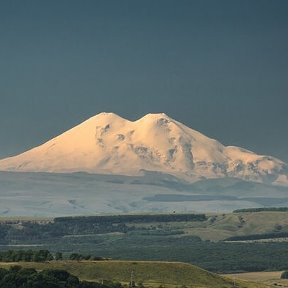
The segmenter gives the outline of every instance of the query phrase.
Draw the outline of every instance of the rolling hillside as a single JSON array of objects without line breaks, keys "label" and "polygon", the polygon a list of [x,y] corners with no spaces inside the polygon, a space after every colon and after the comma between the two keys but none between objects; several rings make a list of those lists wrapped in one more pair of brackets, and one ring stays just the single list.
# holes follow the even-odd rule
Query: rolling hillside
[{"label": "rolling hillside", "polygon": [[[56,261],[58,262],[36,263],[21,262],[16,264],[25,267],[30,268],[32,267],[40,270],[45,269],[63,269],[78,277],[83,280],[99,281],[106,280],[111,280],[120,282],[129,283],[132,270],[134,275],[134,280],[136,283],[143,283],[145,287],[158,287],[161,285],[172,287],[184,285],[192,288],[229,288],[235,287],[233,279],[208,272],[195,266],[189,264],[173,262],[138,261],[101,261],[95,262],[85,261],[81,262],[69,261]],[[238,288],[263,288],[268,286],[260,284],[245,282],[238,280],[236,282]],[[8,267],[16,263],[0,263],[0,267]]]}]

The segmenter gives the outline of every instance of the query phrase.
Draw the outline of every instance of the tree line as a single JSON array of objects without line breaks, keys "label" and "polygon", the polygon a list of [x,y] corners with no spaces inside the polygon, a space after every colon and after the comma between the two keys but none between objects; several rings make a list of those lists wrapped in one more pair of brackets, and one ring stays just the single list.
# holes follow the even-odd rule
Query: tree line
[{"label": "tree line", "polygon": [[288,207],[263,207],[261,208],[252,208],[238,209],[234,210],[233,213],[237,213],[254,212],[288,212]]},{"label": "tree line", "polygon": [[58,217],[54,219],[55,223],[63,222],[68,223],[83,223],[81,222],[90,223],[106,223],[104,224],[111,223],[115,224],[124,223],[122,224],[131,223],[140,223],[163,222],[174,222],[197,221],[203,221],[207,220],[206,214],[177,214],[172,214],[151,214],[145,215],[141,214],[137,215],[122,215],[100,216],[80,216],[62,217]]},{"label": "tree line", "polygon": [[12,266],[8,269],[0,268],[0,287],[3,288],[120,288],[123,286],[119,283],[105,281],[105,283],[91,282],[84,281],[80,281],[78,277],[72,275],[68,272],[64,270],[50,269],[46,269],[42,271],[38,272],[33,268],[23,268],[17,265],[16,266]]},{"label": "tree line", "polygon": [[[44,262],[54,260],[62,260],[63,256],[61,252],[57,252],[54,254],[47,250],[8,250],[6,251],[1,251],[0,254],[0,262],[22,262],[20,261],[27,262]],[[98,256],[85,255],[78,253],[72,253],[65,259],[81,261],[82,260],[90,260],[97,261],[102,260],[106,260],[108,259]]]},{"label": "tree line", "polygon": [[0,261],[3,262],[18,262],[22,261],[29,262],[42,262],[49,261],[54,259],[54,256],[47,250],[9,250],[7,251],[1,251],[0,254]]},{"label": "tree line", "polygon": [[243,241],[254,240],[269,239],[286,238],[288,237],[288,232],[276,232],[278,233],[273,232],[274,233],[251,234],[249,235],[237,236],[232,236],[225,239],[224,241]]},{"label": "tree line", "polygon": [[[160,222],[164,223],[173,222],[203,221],[207,220],[206,214],[157,214],[155,215],[129,215],[107,216],[97,216],[63,217],[55,218],[53,222],[44,223],[44,224],[33,221],[29,222],[24,222],[16,226],[5,223],[0,225],[0,244],[21,243],[29,243],[40,240],[47,239],[59,238],[65,235],[94,234],[100,234],[116,232],[125,233],[135,230],[135,226],[132,224],[141,223],[147,223]],[[18,226],[22,226],[20,230]]]}]

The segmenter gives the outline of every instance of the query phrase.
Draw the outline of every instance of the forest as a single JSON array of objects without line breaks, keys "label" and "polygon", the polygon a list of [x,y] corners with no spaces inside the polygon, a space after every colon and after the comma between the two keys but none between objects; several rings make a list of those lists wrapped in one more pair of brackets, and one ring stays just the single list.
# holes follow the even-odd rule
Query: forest
[{"label": "forest", "polygon": [[120,283],[107,282],[103,283],[94,282],[80,281],[78,277],[72,275],[68,272],[64,270],[48,269],[43,270],[39,272],[32,268],[23,268],[17,265],[13,265],[8,269],[0,268],[0,287],[3,288],[120,288],[122,287]]},{"label": "forest", "polygon": [[[223,241],[205,240],[191,233],[196,230],[203,231],[203,227],[209,226],[204,230],[213,235],[221,230],[214,229],[215,225],[226,225],[227,229],[234,229],[242,229],[242,225],[237,212],[234,216],[221,214],[209,216],[202,214],[136,215],[77,217],[63,217],[45,221],[21,220],[10,219],[0,222],[0,261],[40,261],[53,259],[58,260],[62,259],[73,260],[140,260],[179,261],[194,264],[210,271],[223,273],[251,271],[278,270],[288,270],[287,258],[288,254],[287,242],[245,243],[233,242],[237,240],[256,240],[261,238],[286,236],[286,227],[272,224],[274,232],[263,234],[238,236],[227,238]],[[232,217],[236,221],[234,226],[229,222],[222,222]],[[246,221],[243,225],[250,225]],[[195,228],[190,229],[191,225]]]}]

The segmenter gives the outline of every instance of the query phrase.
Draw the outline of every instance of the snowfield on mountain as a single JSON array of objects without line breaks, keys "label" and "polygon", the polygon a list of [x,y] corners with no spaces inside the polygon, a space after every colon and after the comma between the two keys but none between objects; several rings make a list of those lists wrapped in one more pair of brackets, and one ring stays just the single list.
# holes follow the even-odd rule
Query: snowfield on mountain
[{"label": "snowfield on mountain", "polygon": [[224,146],[219,142],[204,135],[197,131],[192,129],[162,113],[156,114],[149,114],[136,121],[129,121],[113,113],[100,113],[75,127],[39,146],[19,155],[0,160],[0,171],[69,173],[76,172],[85,172],[95,174],[124,175],[131,176],[143,175],[144,171],[159,172],[172,175],[191,183],[203,179],[232,177],[248,181],[288,185],[287,164],[282,161],[270,156],[258,155],[245,149],[233,146]]}]

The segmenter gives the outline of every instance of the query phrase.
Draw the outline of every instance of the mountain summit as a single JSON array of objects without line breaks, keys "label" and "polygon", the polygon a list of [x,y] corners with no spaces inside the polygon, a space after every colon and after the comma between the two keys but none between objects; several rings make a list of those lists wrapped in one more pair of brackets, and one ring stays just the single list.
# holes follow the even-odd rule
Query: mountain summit
[{"label": "mountain summit", "polygon": [[273,157],[259,155],[247,150],[237,147],[224,145],[192,129],[162,113],[156,114],[148,114],[136,121],[129,121],[113,113],[100,113],[66,132],[35,148],[16,156],[0,160],[0,171],[35,172],[53,172],[57,173],[84,172],[102,174],[140,175],[146,171],[155,171],[174,175],[190,182],[205,178],[212,178],[233,177],[251,181],[280,184],[288,184],[287,165],[283,162]]}]

